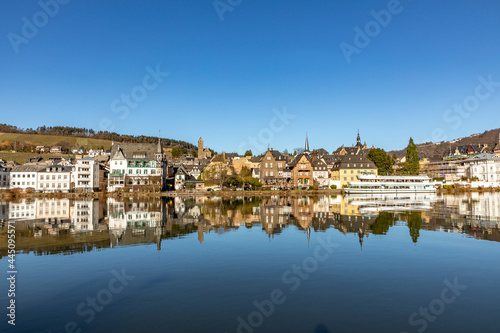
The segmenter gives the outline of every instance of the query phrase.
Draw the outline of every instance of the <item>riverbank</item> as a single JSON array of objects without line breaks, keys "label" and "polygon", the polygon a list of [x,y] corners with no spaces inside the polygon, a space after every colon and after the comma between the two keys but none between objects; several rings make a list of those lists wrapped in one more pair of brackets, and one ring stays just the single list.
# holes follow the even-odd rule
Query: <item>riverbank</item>
[{"label": "riverbank", "polygon": [[[100,192],[78,193],[34,193],[6,190],[0,191],[0,200],[9,200],[31,198],[41,198],[58,199],[62,198],[81,199],[99,199],[108,197],[117,198],[166,197],[179,197],[196,196],[219,197],[250,197],[259,196],[263,197],[276,196],[298,196],[321,195],[346,195],[345,191],[341,189],[328,189],[326,190],[293,190],[273,191],[269,190],[247,191],[182,191],[160,192]],[[447,188],[439,188],[436,194],[454,194],[473,193],[500,192],[500,188],[480,188],[451,187]]]},{"label": "riverbank", "polygon": [[339,189],[331,190],[309,190],[269,191],[195,191],[149,192],[101,192],[79,193],[36,193],[5,191],[0,191],[0,200],[8,200],[30,198],[52,198],[56,199],[63,198],[82,199],[86,198],[97,199],[108,197],[116,198],[157,197],[177,197],[196,196],[219,197],[247,197],[260,196],[264,197],[269,196],[292,196],[315,195],[342,195],[346,193],[342,190]]}]

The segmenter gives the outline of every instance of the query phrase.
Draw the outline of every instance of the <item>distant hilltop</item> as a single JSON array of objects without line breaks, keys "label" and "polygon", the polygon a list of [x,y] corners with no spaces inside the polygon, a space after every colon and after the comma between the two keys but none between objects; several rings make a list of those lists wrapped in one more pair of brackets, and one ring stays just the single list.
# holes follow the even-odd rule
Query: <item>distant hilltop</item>
[{"label": "distant hilltop", "polygon": [[[114,132],[102,131],[95,131],[91,129],[63,126],[55,126],[51,127],[45,126],[41,126],[35,129],[30,128],[25,129],[6,124],[0,124],[0,150],[30,151],[37,146],[54,145],[63,147],[63,150],[68,150],[73,146],[87,146],[84,148],[105,149],[111,149],[111,142],[144,143],[156,143],[159,138],[150,136],[138,136],[119,134]],[[162,144],[166,146],[183,148],[187,150],[195,150],[196,146],[188,142],[178,140],[162,138]]]},{"label": "distant hilltop", "polygon": [[[494,148],[499,143],[500,135],[500,128],[486,131],[482,133],[474,134],[470,135],[470,136],[448,141],[444,141],[436,143],[429,142],[427,143],[417,144],[417,149],[420,158],[437,159],[442,160],[443,157],[454,153],[458,149],[462,149],[466,146],[472,146],[477,150],[483,150],[486,152]],[[389,156],[395,154],[399,159],[406,155],[406,149],[401,150],[395,150],[388,152]]]}]

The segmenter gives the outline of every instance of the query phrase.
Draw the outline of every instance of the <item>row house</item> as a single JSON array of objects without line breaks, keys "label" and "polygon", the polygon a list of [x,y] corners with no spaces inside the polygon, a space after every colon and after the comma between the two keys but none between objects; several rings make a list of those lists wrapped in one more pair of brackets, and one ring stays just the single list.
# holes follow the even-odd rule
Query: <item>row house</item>
[{"label": "row house", "polygon": [[86,192],[90,192],[99,189],[99,182],[100,172],[99,163],[95,159],[89,156],[82,159],[77,160],[75,165],[74,174],[73,172],[74,179],[73,179],[75,186],[74,185],[75,190],[78,190]]},{"label": "row house", "polygon": [[29,190],[41,192],[69,192],[76,188],[87,189],[91,191],[99,188],[99,182],[101,174],[104,174],[104,170],[100,170],[100,166],[98,162],[89,157],[78,160],[73,164],[72,161],[64,160],[44,160],[38,157],[30,159],[26,164],[10,166],[0,167],[0,189],[20,189],[24,191]]},{"label": "row house", "polygon": [[325,161],[316,157],[313,157],[312,161],[313,171],[313,178],[316,183],[320,186],[330,186],[330,176],[329,172],[328,167]]},{"label": "row house", "polygon": [[287,165],[287,160],[285,156],[278,151],[272,149],[268,149],[264,154],[261,160],[259,170],[260,178],[259,176],[260,181],[263,185],[267,185],[286,186],[288,182],[288,179],[284,177],[283,171]]},{"label": "row house", "polygon": [[9,189],[18,189],[25,190],[29,188],[35,191],[38,187],[37,175],[38,169],[39,171],[45,167],[35,164],[33,165],[24,165],[16,166],[11,169],[10,176],[10,184]]},{"label": "row house", "polygon": [[73,170],[72,167],[56,165],[50,165],[38,169],[37,176],[37,186],[34,188],[38,191],[47,192],[68,192],[72,189],[71,182],[71,174]]},{"label": "row house", "polygon": [[348,182],[354,182],[359,181],[358,176],[363,175],[378,175],[378,170],[374,163],[370,160],[363,154],[358,155],[347,155],[343,156],[340,160],[335,163],[332,169],[331,175],[332,183],[338,187],[343,187],[347,186]]},{"label": "row house", "polygon": [[108,191],[115,191],[116,189],[123,188],[134,190],[147,186],[151,186],[159,190],[163,190],[166,184],[167,166],[166,160],[163,154],[160,141],[159,140],[157,145],[146,143],[121,143],[112,145],[110,164],[110,171],[108,179]]},{"label": "row house", "polygon": [[304,152],[299,154],[292,160],[288,166],[291,171],[291,183],[292,187],[304,188],[308,188],[314,184],[313,171],[313,157],[310,152],[309,147],[308,139],[306,134],[305,148]]}]

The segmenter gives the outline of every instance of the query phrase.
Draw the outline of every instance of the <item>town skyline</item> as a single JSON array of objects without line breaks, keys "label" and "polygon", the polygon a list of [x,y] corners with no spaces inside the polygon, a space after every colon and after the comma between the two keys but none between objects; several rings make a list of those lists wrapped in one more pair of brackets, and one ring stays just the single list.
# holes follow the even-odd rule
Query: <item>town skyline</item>
[{"label": "town skyline", "polygon": [[[489,132],[493,133],[500,128],[493,128],[487,129],[477,133],[470,133],[463,137],[458,137],[438,142],[430,141],[420,143],[415,140],[415,135],[409,135],[406,141],[400,142],[400,148],[392,149],[382,146],[378,146],[372,143],[370,137],[367,141],[362,132],[358,128],[353,134],[352,141],[350,137],[340,139],[335,136],[335,141],[321,142],[314,142],[308,139],[312,136],[306,131],[301,138],[299,133],[293,143],[300,141],[298,145],[293,147],[290,144],[283,148],[276,147],[271,144],[266,146],[261,142],[256,145],[251,144],[254,141],[243,140],[244,145],[240,145],[238,150],[225,149],[230,146],[223,147],[219,150],[214,148],[209,142],[205,144],[205,135],[201,134],[195,142],[190,142],[182,140],[178,138],[161,135],[162,131],[158,131],[156,136],[150,136],[142,134],[136,135],[132,135],[129,133],[122,133],[110,132],[109,135],[114,134],[121,136],[157,138],[159,137],[163,140],[173,140],[172,146],[176,146],[180,143],[184,144],[188,144],[194,147],[199,147],[201,140],[201,146],[218,154],[224,153],[235,153],[243,155],[249,150],[255,156],[264,154],[268,149],[286,152],[293,155],[295,151],[302,151],[304,148],[304,139],[311,141],[310,150],[324,149],[329,152],[334,151],[341,147],[351,147],[355,146],[359,136],[362,143],[368,145],[368,148],[378,148],[383,149],[387,152],[400,152],[406,149],[409,140],[413,139],[417,145],[426,144],[438,144],[449,143],[451,148],[457,146],[456,142],[462,140],[483,135]],[[9,124],[0,124],[7,128],[6,133],[8,133],[15,128],[22,132],[27,133],[31,130],[36,132],[40,129],[49,128],[44,125],[31,128],[25,128]],[[98,131],[91,128],[87,128],[75,127],[80,131],[84,130],[88,132],[89,138],[99,134]],[[64,137],[85,137],[85,134],[71,134],[67,135],[55,134]],[[57,125],[55,127],[72,129],[64,125]],[[40,132],[37,134],[46,135],[50,135],[54,133],[44,133]],[[496,144],[497,134],[491,143]],[[258,136],[254,138],[258,143]],[[487,143],[486,141],[480,143]]]}]

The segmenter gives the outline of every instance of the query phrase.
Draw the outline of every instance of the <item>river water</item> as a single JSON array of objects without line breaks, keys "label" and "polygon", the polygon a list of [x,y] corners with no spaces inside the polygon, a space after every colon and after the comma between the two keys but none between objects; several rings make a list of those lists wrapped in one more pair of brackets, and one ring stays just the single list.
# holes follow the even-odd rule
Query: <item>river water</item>
[{"label": "river water", "polygon": [[[8,232],[15,229],[15,297],[6,297],[11,286],[5,278],[0,281],[2,317],[0,331],[15,332],[378,332],[499,332],[500,301],[500,193],[474,193],[460,196],[356,197],[328,196],[220,198],[194,197],[118,201],[114,199],[101,200],[39,199],[0,203],[0,265],[5,276],[9,277]],[[15,299],[15,327],[8,324],[7,307],[11,299]]]}]

